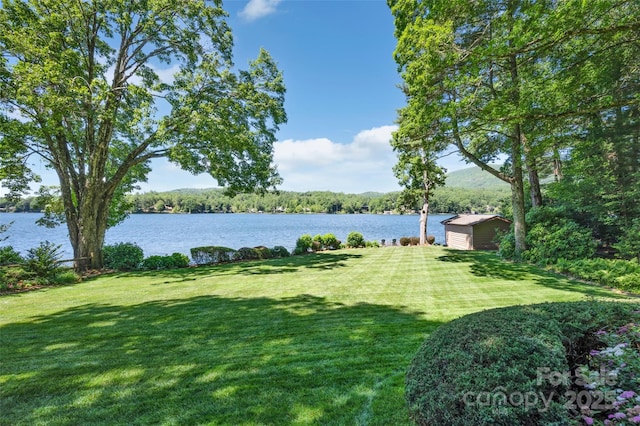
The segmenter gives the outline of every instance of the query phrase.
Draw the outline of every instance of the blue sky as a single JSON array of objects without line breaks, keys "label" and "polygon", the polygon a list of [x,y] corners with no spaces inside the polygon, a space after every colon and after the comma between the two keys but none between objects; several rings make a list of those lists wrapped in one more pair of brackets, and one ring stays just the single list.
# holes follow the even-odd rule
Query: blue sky
[{"label": "blue sky", "polygon": [[[390,133],[395,129],[396,111],[404,105],[404,97],[398,86],[401,82],[393,57],[395,45],[393,18],[384,0],[233,0],[224,2],[235,43],[234,60],[238,68],[246,68],[249,61],[257,56],[260,46],[268,50],[283,72],[287,90],[285,107],[289,122],[281,127],[273,156],[284,182],[278,189],[292,191],[326,190],[349,193],[360,193],[368,191],[387,192],[400,189],[391,170],[397,159],[389,146]],[[216,181],[208,175],[193,176],[160,159],[154,163],[148,182],[140,185],[142,191],[162,191],[188,187],[207,188],[216,186]],[[450,170],[468,167],[454,155],[446,158],[443,164]],[[47,180],[45,172],[45,184],[56,184]]]}]

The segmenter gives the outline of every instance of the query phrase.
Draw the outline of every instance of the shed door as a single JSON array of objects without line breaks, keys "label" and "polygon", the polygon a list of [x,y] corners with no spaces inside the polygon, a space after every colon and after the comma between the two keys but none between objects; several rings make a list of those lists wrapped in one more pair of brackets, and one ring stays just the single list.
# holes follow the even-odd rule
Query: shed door
[{"label": "shed door", "polygon": [[469,227],[463,226],[447,225],[445,231],[446,235],[446,239],[448,247],[457,249],[466,250],[470,250],[472,247],[472,241],[471,228]]}]

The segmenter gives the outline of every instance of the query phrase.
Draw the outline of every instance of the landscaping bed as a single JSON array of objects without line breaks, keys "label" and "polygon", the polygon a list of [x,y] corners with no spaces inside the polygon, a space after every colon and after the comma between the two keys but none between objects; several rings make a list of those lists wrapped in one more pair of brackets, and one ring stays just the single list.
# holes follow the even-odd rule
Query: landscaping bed
[{"label": "landscaping bed", "polygon": [[[618,419],[631,420],[640,414],[640,403],[636,399],[640,383],[640,328],[640,304],[596,301],[566,303],[553,303],[502,308],[475,313],[447,323],[430,335],[416,355],[407,374],[406,396],[412,419],[418,424],[474,425],[613,424]],[[640,416],[634,421],[640,424]]]}]

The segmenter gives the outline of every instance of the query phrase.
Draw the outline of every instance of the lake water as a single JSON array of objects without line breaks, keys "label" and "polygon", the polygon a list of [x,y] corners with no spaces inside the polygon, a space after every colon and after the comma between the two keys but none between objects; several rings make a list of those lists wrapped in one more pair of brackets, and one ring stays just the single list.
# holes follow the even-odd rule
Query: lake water
[{"label": "lake water", "polygon": [[[106,236],[106,245],[121,242],[134,242],[142,248],[145,256],[170,254],[177,251],[189,255],[192,247],[216,245],[237,249],[246,246],[251,247],[262,245],[269,247],[280,245],[292,251],[298,238],[305,233],[313,235],[331,233],[344,242],[351,231],[361,232],[367,241],[386,239],[389,244],[391,239],[418,235],[419,215],[370,215],[366,214],[350,215],[302,214],[134,214],[117,226],[108,230]],[[41,215],[33,213],[0,213],[0,224],[14,223],[6,233],[0,234],[0,238],[8,236],[7,240],[0,242],[0,246],[10,245],[24,255],[29,248],[33,248],[45,240],[62,246],[64,258],[72,258],[72,252],[65,224],[52,230],[34,224]],[[436,243],[444,244],[444,227],[439,222],[452,215],[429,215],[428,234],[436,236]]]}]

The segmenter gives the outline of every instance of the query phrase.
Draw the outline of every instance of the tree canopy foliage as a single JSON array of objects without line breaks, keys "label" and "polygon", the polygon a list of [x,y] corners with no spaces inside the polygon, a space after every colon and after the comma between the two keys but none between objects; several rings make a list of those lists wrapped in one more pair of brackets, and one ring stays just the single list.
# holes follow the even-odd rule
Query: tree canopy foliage
[{"label": "tree canopy foliage", "polygon": [[272,163],[272,146],[278,126],[285,122],[283,77],[268,53],[262,49],[247,70],[237,70],[232,61],[233,40],[220,1],[120,0],[107,1],[3,0],[0,12],[0,146],[0,181],[15,195],[23,192],[35,177],[29,166],[34,156],[56,172],[59,179],[65,219],[76,258],[85,259],[77,266],[99,268],[102,264],[101,250],[107,226],[121,221],[127,208],[125,195],[146,179],[151,159],[163,157],[193,173],[208,172],[231,192],[267,190],[281,181]]},{"label": "tree canopy foliage", "polygon": [[[560,179],[562,152],[567,157],[577,156],[587,141],[601,145],[607,142],[610,146],[602,148],[609,154],[616,153],[616,145],[624,145],[631,155],[626,157],[628,171],[637,170],[639,83],[640,70],[638,66],[640,31],[640,4],[637,0],[547,1],[511,0],[449,1],[388,0],[395,19],[397,43],[395,55],[404,82],[407,104],[400,112],[400,131],[412,139],[438,141],[431,147],[436,152],[451,144],[471,162],[511,185],[516,254],[525,250],[526,214],[525,185],[528,184],[532,208],[544,204],[538,174],[546,169],[554,169]],[[498,158],[507,158],[501,170],[489,165]]]}]

